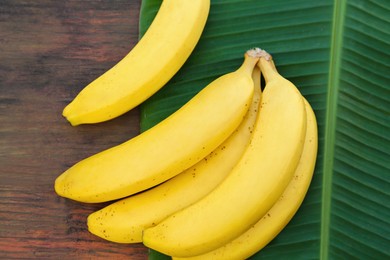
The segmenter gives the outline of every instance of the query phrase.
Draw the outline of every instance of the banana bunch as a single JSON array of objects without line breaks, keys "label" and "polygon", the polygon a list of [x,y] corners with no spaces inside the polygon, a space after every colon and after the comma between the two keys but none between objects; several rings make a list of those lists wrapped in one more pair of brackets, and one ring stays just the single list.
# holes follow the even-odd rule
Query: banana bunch
[{"label": "banana bunch", "polygon": [[[310,105],[295,86],[279,74],[271,57],[267,52],[258,48],[253,48],[245,53],[243,62],[236,70],[221,76],[206,86],[188,102],[173,114],[150,129],[123,143],[91,156],[77,163],[56,178],[54,186],[56,193],[63,197],[86,203],[114,202],[88,216],[87,223],[89,232],[106,240],[121,243],[143,243],[148,247],[178,259],[245,259],[263,248],[286,226],[301,205],[311,181],[317,156],[317,125],[315,115]],[[208,16],[210,0],[185,1],[173,0],[164,0],[154,21],[144,36],[128,55],[116,65],[83,89],[71,103],[64,109],[63,114],[72,125],[102,122],[121,115],[144,101],[159,89],[179,70],[191,53],[200,37]],[[266,82],[262,92],[261,83],[261,74]]]},{"label": "banana bunch", "polygon": [[262,249],[266,245],[284,228],[294,215],[303,201],[311,181],[317,156],[317,125],[314,113],[310,105],[293,84],[281,76],[277,71],[270,55],[261,50],[258,64],[266,83],[261,99],[260,107],[248,145],[231,171],[213,190],[196,202],[174,213],[155,225],[144,230],[142,238],[144,244],[148,247],[171,256],[176,259],[245,259]]}]

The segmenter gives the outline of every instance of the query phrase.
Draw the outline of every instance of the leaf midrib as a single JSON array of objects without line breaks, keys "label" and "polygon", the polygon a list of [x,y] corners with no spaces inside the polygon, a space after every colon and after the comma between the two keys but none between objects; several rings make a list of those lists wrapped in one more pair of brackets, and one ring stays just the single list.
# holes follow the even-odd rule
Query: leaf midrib
[{"label": "leaf midrib", "polygon": [[334,1],[332,33],[331,36],[331,44],[329,68],[327,100],[326,123],[324,149],[323,177],[322,204],[321,215],[322,221],[321,221],[320,254],[320,259],[326,260],[329,259],[329,245],[331,210],[332,179],[333,173],[335,139],[337,115],[337,104],[340,81],[341,57],[343,42],[343,36],[344,22],[346,11],[346,0]]}]

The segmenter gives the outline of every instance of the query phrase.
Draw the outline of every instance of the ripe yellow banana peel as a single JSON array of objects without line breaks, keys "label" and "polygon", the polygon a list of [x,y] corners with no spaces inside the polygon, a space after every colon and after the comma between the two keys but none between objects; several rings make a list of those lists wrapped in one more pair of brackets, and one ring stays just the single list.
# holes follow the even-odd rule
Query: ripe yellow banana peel
[{"label": "ripe yellow banana peel", "polygon": [[236,130],[247,112],[253,96],[254,88],[252,77],[252,71],[258,60],[253,50],[246,52],[244,61],[240,68],[233,72],[224,75],[216,79],[202,90],[181,108],[157,125],[128,141],[87,158],[77,163],[59,176],[55,182],[55,190],[58,195],[78,201],[92,203],[109,201],[125,197],[150,188],[171,178],[200,161],[214,150]]},{"label": "ripe yellow banana peel", "polygon": [[188,58],[196,45],[204,29],[210,8],[210,0],[196,0],[192,1],[184,0],[164,0],[155,18],[145,34],[132,50],[120,61],[113,67],[85,87],[63,111],[63,115],[73,125],[102,122],[112,119],[132,109],[144,101],[166,84],[181,67]]}]

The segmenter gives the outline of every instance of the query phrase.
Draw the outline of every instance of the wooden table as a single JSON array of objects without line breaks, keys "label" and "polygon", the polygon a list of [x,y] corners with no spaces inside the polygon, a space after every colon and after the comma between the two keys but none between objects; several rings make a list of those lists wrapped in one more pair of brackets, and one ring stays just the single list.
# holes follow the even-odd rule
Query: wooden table
[{"label": "wooden table", "polygon": [[63,109],[83,87],[117,62],[134,46],[138,38],[138,24],[140,0],[73,0],[61,1],[39,0],[1,0],[0,5],[0,259],[147,259],[147,250],[142,244],[128,245],[110,243],[89,233],[86,226],[86,218],[88,214],[104,206],[104,204],[92,205],[78,203],[56,196],[53,187],[55,178],[69,167],[81,159],[127,140],[139,133],[139,110],[135,109],[117,119],[101,124],[72,127],[61,115]]}]

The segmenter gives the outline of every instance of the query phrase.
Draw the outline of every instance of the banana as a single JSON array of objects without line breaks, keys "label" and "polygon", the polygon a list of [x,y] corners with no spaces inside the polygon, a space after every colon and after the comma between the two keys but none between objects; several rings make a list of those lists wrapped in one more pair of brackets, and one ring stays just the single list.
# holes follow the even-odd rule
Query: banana
[{"label": "banana", "polygon": [[106,121],[116,117],[130,110],[148,98],[162,87],[180,68],[189,57],[200,37],[205,26],[210,7],[210,0],[183,1],[179,0],[164,0],[154,20],[142,38],[126,56],[114,66],[84,88],[63,111],[63,116],[73,125]]},{"label": "banana", "polygon": [[260,71],[256,66],[252,76],[254,82],[255,88],[253,99],[248,111],[239,127],[234,131],[232,135],[215,150],[199,162],[178,175],[154,188],[118,201],[109,205],[102,209],[88,216],[88,228],[90,232],[100,237],[110,241],[121,243],[133,243],[142,242],[142,233],[144,229],[155,225],[173,213],[199,200],[215,188],[227,175],[238,161],[248,144],[259,108],[261,95],[260,82]]},{"label": "banana", "polygon": [[249,145],[238,163],[224,181],[210,193],[199,201],[180,211],[173,214],[155,226],[144,230],[143,237],[143,244],[150,248],[175,257],[188,257],[206,253],[224,245],[246,231],[260,219],[274,205],[285,189],[292,178],[302,153],[306,130],[306,115],[304,102],[300,93],[296,87],[273,70],[270,55],[264,52],[263,57],[260,58],[260,66],[266,81],[266,85],[262,97],[261,107]]},{"label": "banana", "polygon": [[96,154],[77,163],[59,176],[55,182],[55,190],[58,195],[78,201],[91,203],[108,201],[125,197],[152,187],[173,177],[201,160],[219,146],[238,127],[249,108],[254,93],[254,85],[251,75],[254,67],[258,60],[253,51],[246,52],[243,64],[235,71],[219,77],[203,89],[181,108],[157,125],[137,136],[121,144]]},{"label": "banana", "polygon": [[253,226],[247,231],[229,243],[213,251],[198,256],[185,258],[172,258],[175,260],[201,260],[206,259],[221,260],[246,259],[262,249],[273,239],[277,236],[284,227],[288,224],[299,208],[304,199],[310,185],[314,170],[317,156],[318,141],[317,124],[315,115],[309,103],[304,98],[307,116],[307,127],[304,148],[297,168],[292,179],[286,189],[278,200],[266,214]]}]

